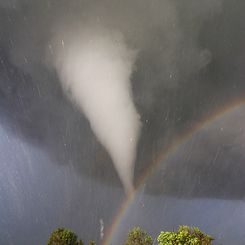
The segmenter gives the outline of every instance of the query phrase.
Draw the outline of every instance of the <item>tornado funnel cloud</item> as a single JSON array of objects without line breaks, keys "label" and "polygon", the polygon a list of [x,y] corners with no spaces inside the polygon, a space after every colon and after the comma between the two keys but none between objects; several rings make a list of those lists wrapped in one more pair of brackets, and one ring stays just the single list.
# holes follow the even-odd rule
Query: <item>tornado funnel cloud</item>
[{"label": "tornado funnel cloud", "polygon": [[85,30],[79,34],[77,30],[73,33],[65,34],[62,38],[58,38],[55,43],[56,47],[54,64],[61,81],[63,89],[71,99],[81,110],[89,120],[92,130],[100,142],[110,155],[116,169],[124,187],[127,192],[133,190],[133,173],[136,154],[137,143],[141,125],[139,116],[132,100],[131,77],[136,57],[136,52],[128,47],[120,33],[104,30]]}]

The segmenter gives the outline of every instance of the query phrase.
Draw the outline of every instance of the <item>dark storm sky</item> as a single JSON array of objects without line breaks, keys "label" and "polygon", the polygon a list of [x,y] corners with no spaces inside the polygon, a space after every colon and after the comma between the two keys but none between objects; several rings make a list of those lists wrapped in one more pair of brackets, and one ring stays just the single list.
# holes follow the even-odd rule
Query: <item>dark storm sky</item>
[{"label": "dark storm sky", "polygon": [[[99,25],[118,30],[124,35],[129,46],[139,51],[135,70],[132,77],[133,97],[137,108],[141,116],[143,127],[138,148],[135,176],[139,177],[150,162],[158,155],[160,150],[182,131],[208,112],[244,95],[245,91],[244,75],[245,53],[245,26],[243,16],[245,5],[244,1],[213,0],[205,1],[124,1],[32,1],[24,0],[8,1],[0,0],[0,114],[4,121],[4,127],[26,141],[49,153],[52,163],[60,165],[72,165],[82,175],[93,177],[104,183],[121,185],[110,159],[91,131],[88,121],[66,98],[62,91],[56,74],[47,61],[47,51],[52,37],[57,30],[56,26],[67,26],[71,23],[85,23],[95,22]],[[220,190],[204,188],[203,192],[198,195],[220,197]],[[229,165],[218,177],[225,179],[229,174]],[[244,198],[245,193],[242,187],[234,197],[238,198]],[[226,198],[233,195],[231,190],[227,189]],[[193,175],[204,175],[202,171],[194,172]],[[217,166],[221,166],[221,162],[217,161]],[[201,161],[205,163],[205,155]]]}]

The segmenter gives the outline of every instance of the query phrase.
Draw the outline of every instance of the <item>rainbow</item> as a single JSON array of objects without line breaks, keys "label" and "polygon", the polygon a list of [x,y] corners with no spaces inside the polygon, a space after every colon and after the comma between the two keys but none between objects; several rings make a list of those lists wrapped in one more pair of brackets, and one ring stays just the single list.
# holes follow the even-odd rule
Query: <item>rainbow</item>
[{"label": "rainbow", "polygon": [[107,231],[104,240],[102,241],[102,245],[112,245],[110,244],[112,237],[129,205],[133,202],[136,193],[138,192],[145,182],[146,179],[153,174],[155,168],[171,154],[174,154],[177,150],[183,144],[189,139],[196,133],[203,128],[207,126],[220,117],[226,113],[239,107],[245,104],[245,96],[243,96],[238,99],[234,100],[222,107],[209,113],[204,117],[196,123],[192,125],[192,127],[186,131],[180,134],[180,136],[173,140],[159,155],[149,166],[143,174],[137,181],[135,190],[126,197],[119,208],[115,216],[111,225]]}]

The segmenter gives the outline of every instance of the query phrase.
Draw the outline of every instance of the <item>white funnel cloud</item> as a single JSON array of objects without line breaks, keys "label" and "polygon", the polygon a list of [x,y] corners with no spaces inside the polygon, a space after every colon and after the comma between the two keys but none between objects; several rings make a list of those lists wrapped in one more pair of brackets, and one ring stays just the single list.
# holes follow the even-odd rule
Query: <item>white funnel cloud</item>
[{"label": "white funnel cloud", "polygon": [[103,29],[87,29],[79,33],[77,30],[68,32],[61,38],[56,39],[54,55],[54,63],[61,81],[64,90],[77,105],[86,116],[95,135],[108,152],[112,159],[115,167],[127,193],[133,189],[133,174],[137,143],[141,125],[139,116],[135,108],[132,98],[132,92],[130,79],[133,69],[136,56],[136,52],[127,47],[121,34]]}]

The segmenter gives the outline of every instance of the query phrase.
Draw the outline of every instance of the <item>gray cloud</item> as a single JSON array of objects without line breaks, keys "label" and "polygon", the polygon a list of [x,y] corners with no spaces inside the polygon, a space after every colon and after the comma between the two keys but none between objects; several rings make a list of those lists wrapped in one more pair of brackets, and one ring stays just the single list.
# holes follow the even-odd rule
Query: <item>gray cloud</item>
[{"label": "gray cloud", "polygon": [[150,179],[148,186],[153,192],[185,197],[202,196],[207,196],[225,199],[229,192],[229,198],[240,199],[244,199],[245,195],[244,188],[244,179],[245,169],[244,165],[245,131],[245,106],[235,108],[219,117],[208,125],[205,125],[182,144],[176,146],[175,150],[159,163],[158,169],[156,167],[155,173]]},{"label": "gray cloud", "polygon": [[[110,160],[91,132],[88,123],[82,114],[67,101],[60,88],[58,76],[51,67],[48,59],[53,37],[62,30],[77,27],[81,33],[84,25],[102,26],[109,30],[116,30],[124,36],[127,47],[138,50],[135,68],[132,75],[133,98],[142,119],[143,127],[138,149],[138,153],[136,165],[136,176],[140,175],[142,170],[179,131],[190,124],[211,109],[241,94],[244,87],[242,80],[243,69],[241,65],[244,58],[239,50],[243,48],[242,19],[241,14],[244,4],[239,0],[236,5],[226,1],[190,1],[184,3],[179,1],[70,1],[22,1],[14,6],[5,1],[1,1],[1,60],[1,79],[0,85],[2,97],[1,101],[2,113],[10,120],[12,127],[17,127],[28,141],[34,141],[46,148],[59,164],[74,164],[80,173],[95,175],[105,182],[117,182],[115,172],[108,167]],[[98,169],[103,169],[103,175]]]}]

